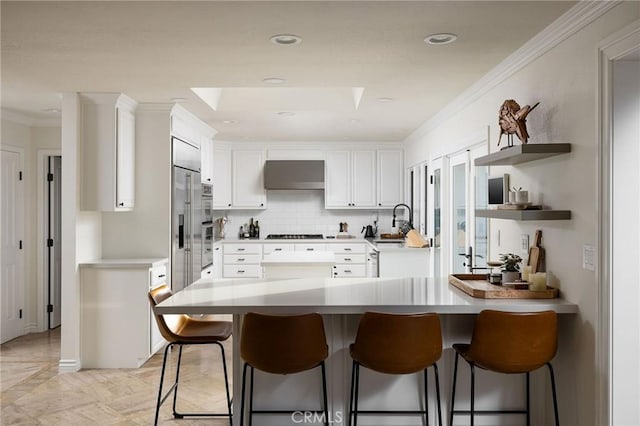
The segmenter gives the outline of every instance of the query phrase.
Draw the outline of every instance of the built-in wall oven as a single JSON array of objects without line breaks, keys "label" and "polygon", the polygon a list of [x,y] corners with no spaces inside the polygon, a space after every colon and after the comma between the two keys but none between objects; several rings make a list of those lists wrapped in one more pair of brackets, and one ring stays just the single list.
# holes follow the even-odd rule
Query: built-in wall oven
[{"label": "built-in wall oven", "polygon": [[202,185],[202,271],[213,264],[213,230],[213,215],[212,192],[212,185],[204,182]]}]

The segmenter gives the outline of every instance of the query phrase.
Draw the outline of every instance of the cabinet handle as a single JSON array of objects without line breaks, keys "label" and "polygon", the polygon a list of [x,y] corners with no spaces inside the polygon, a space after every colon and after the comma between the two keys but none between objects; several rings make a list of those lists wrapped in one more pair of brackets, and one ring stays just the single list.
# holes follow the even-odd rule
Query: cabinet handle
[{"label": "cabinet handle", "polygon": [[209,178],[207,178],[207,181],[211,181],[211,179]]},{"label": "cabinet handle", "polygon": [[344,248],[345,251],[350,251],[353,249],[349,248]]},{"label": "cabinet handle", "polygon": [[228,206],[231,207],[231,203],[229,203]]},{"label": "cabinet handle", "polygon": [[314,251],[314,248],[306,248],[307,251]]},{"label": "cabinet handle", "polygon": [[245,273],[245,270],[239,270],[236,272],[241,273]]},{"label": "cabinet handle", "polygon": [[378,206],[382,206],[382,204],[380,203],[378,203]]},{"label": "cabinet handle", "polygon": [[237,251],[245,251],[245,248],[238,248]]},{"label": "cabinet handle", "polygon": [[124,206],[124,203],[122,202],[118,204],[120,205],[118,206]]},{"label": "cabinet handle", "polygon": [[244,258],[240,258],[236,260],[240,262],[242,262],[246,260]]},{"label": "cabinet handle", "polygon": [[282,248],[275,248],[274,251],[282,251]]},{"label": "cabinet handle", "polygon": [[218,247],[216,247],[215,250],[217,251],[221,248]]},{"label": "cabinet handle", "polygon": [[352,259],[350,258],[344,258],[344,261],[352,261]]},{"label": "cabinet handle", "polygon": [[264,206],[264,203],[261,203],[260,206]]},{"label": "cabinet handle", "polygon": [[166,277],[166,274],[161,274],[157,276],[159,277],[157,278],[162,278]]},{"label": "cabinet handle", "polygon": [[353,272],[350,270],[346,270],[343,272],[348,273],[349,273],[349,274]]}]

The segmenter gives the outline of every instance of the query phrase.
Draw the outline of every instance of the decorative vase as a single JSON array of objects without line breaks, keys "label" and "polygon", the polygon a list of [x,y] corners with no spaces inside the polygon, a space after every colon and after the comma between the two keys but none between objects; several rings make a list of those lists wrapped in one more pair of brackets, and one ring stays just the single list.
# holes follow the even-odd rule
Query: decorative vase
[{"label": "decorative vase", "polygon": [[506,283],[515,282],[519,279],[519,275],[520,276],[518,271],[502,271],[502,284]]}]

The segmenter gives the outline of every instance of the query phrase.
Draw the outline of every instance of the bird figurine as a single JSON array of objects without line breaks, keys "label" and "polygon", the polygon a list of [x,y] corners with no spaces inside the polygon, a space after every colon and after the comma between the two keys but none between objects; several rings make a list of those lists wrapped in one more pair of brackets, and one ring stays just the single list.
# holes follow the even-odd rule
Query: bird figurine
[{"label": "bird figurine", "polygon": [[526,105],[521,108],[520,105],[514,100],[510,99],[504,101],[499,112],[499,120],[500,134],[498,142],[499,147],[503,133],[506,134],[508,138],[508,147],[513,146],[513,134],[516,134],[523,144],[527,144],[529,137],[526,127],[526,118],[530,112],[538,106],[539,102],[532,106]]}]

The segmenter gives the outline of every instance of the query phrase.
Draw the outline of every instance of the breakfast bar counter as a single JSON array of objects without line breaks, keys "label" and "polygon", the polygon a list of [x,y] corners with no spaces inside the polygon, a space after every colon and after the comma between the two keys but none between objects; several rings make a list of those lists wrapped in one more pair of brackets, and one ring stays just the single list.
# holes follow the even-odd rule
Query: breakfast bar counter
[{"label": "breakfast bar counter", "polygon": [[[239,349],[242,316],[249,312],[269,314],[294,314],[316,312],[323,315],[329,349],[327,364],[330,421],[332,425],[347,425],[351,360],[348,349],[355,336],[360,315],[367,311],[399,313],[435,312],[441,315],[443,343],[443,353],[439,362],[443,413],[447,411],[453,358],[451,344],[469,341],[476,314],[485,309],[520,312],[552,310],[560,314],[575,314],[578,306],[561,299],[476,299],[448,284],[447,278],[310,278],[301,279],[225,280],[202,279],[157,305],[156,312],[162,314],[233,314],[233,348],[234,418],[237,425],[240,410],[242,362]],[[319,409],[321,384],[316,371],[286,376],[256,374],[254,404],[255,409]],[[360,409],[418,409],[423,394],[424,385],[421,374],[394,376],[375,373],[362,369],[361,374]],[[481,378],[477,385],[476,402],[480,407],[505,403],[520,406],[524,397],[524,378],[493,375]],[[532,379],[532,424],[543,424],[548,404],[544,380],[534,375]],[[376,425],[413,426],[422,424],[419,416],[396,415],[388,417],[363,416],[357,420],[360,425]],[[256,415],[254,425],[284,426],[297,424],[299,419],[285,415]],[[514,420],[509,416],[483,416],[484,424],[502,425]],[[430,424],[436,424],[435,393],[432,388],[429,392]],[[460,372],[459,389],[468,389],[468,379]],[[455,406],[463,408],[465,395],[462,391]]]}]

